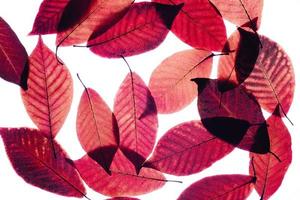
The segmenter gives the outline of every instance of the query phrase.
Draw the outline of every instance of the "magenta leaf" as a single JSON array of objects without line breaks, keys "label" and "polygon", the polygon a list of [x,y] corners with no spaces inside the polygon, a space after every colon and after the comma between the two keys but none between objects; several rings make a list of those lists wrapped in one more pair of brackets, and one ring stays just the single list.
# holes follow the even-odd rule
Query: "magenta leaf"
[{"label": "magenta leaf", "polygon": [[55,158],[52,152],[52,141],[48,138],[40,131],[27,128],[23,128],[17,129],[14,128],[10,129],[1,129],[0,132],[4,142],[6,151],[11,163],[17,174],[23,178],[28,183],[40,188],[63,196],[80,197],[85,197],[85,189],[73,164],[67,161],[68,157],[65,151],[54,141],[54,145],[56,153]]},{"label": "magenta leaf", "polygon": [[17,36],[11,28],[5,21],[5,20],[0,17],[0,73],[0,77],[7,81],[14,83],[21,86],[25,91],[27,88],[27,82],[29,66],[28,65],[28,57],[27,53],[25,49],[19,40]]},{"label": "magenta leaf", "polygon": [[174,175],[188,175],[199,172],[208,167],[218,160],[230,153],[235,148],[226,142],[225,142],[210,134],[204,127],[200,121],[190,121],[178,125],[167,131],[159,141],[151,157],[143,166],[154,168],[162,172]]},{"label": "magenta leaf", "polygon": [[137,169],[138,170],[142,164],[152,151],[155,143],[158,124],[157,112],[155,103],[153,98],[148,88],[141,78],[135,73],[129,73],[126,77],[121,85],[117,94],[116,95],[114,105],[114,113],[118,122],[120,138],[120,147],[128,159],[130,159]]}]

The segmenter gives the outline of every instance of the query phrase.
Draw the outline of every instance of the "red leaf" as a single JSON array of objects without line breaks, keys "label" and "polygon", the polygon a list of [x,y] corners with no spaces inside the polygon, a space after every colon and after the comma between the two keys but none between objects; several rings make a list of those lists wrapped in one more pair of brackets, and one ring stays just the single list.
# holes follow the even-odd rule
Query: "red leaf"
[{"label": "red leaf", "polygon": [[123,56],[126,57],[142,53],[156,48],[165,38],[173,21],[174,18],[177,14],[182,5],[176,6],[164,5],[148,2],[134,3],[123,18],[105,32],[101,29],[98,29],[90,36],[87,47],[90,47],[91,51],[98,55],[111,58]]},{"label": "red leaf", "polygon": [[[292,64],[289,57],[283,49],[275,42],[264,36],[260,36],[260,40],[262,44],[259,54],[253,69],[251,73],[245,81],[244,80],[243,86],[250,92],[254,95],[261,106],[263,108],[269,112],[273,112],[279,103],[282,109],[287,113],[291,105],[293,99],[295,84],[295,78]],[[232,70],[233,65],[236,55],[235,53],[231,53],[229,56],[225,56],[220,59],[219,68],[219,78],[228,78]],[[230,77],[230,80],[237,82],[237,75],[234,71]],[[235,42],[233,42],[230,48],[235,48]]]},{"label": "red leaf", "polygon": [[38,14],[36,16],[33,26],[32,31],[29,33],[32,35],[40,35],[47,34],[56,33],[62,16],[65,8],[70,1],[71,0],[45,0],[41,3]]},{"label": "red leaf", "polygon": [[[273,114],[267,121],[270,140],[270,151],[273,152],[265,155],[259,155],[251,153],[250,156],[253,160],[253,166],[250,162],[250,174],[254,175],[253,167],[255,169],[255,175],[257,178],[255,185],[256,190],[261,197],[261,200],[267,199],[273,195],[277,190],[280,186],[292,160],[291,137],[288,130],[284,124],[282,120],[277,114]],[[281,160],[279,160],[273,155],[275,154]]]},{"label": "red leaf", "polygon": [[0,73],[0,77],[10,82],[20,85],[23,89],[27,89],[28,66],[28,56],[26,50],[20,42],[17,36],[8,24],[0,17]]},{"label": "red leaf", "polygon": [[[255,30],[259,28],[261,22],[261,18],[263,7],[263,0],[210,0],[217,8],[225,19],[233,23],[238,26],[242,26],[245,25]],[[252,22],[250,22],[249,24],[250,18]],[[247,12],[248,14],[250,16],[247,16]]]},{"label": "red leaf", "polygon": [[174,5],[177,4],[184,3],[184,5],[175,19],[171,29],[173,33],[181,39],[181,40],[195,48],[204,49],[214,51],[218,51],[222,50],[226,42],[226,29],[222,17],[216,9],[212,6],[210,2],[206,0],[151,0],[156,2]]},{"label": "red leaf", "polygon": [[230,153],[234,148],[233,146],[219,139],[207,132],[207,131],[203,126],[200,121],[190,121],[178,125],[174,127],[168,131],[163,136],[158,142],[153,154],[149,160],[145,163],[145,167],[146,166],[152,167],[162,172],[167,173],[174,175],[188,175],[199,172],[208,167],[218,160]]},{"label": "red leaf", "polygon": [[95,160],[100,164],[101,164],[106,171],[109,172],[109,167],[112,161],[113,155],[118,144],[118,133],[116,121],[115,116],[107,105],[97,92],[90,88],[86,88],[82,95],[78,109],[77,118],[76,125],[77,123],[77,134],[80,142],[84,150]]},{"label": "red leaf", "polygon": [[[74,12],[77,14],[81,14],[82,16],[78,22],[72,18],[67,18],[71,15],[66,14],[66,19],[64,19],[65,22],[60,24],[60,29],[64,29],[65,24],[72,24],[72,26],[66,30],[58,33],[56,40],[56,44],[60,46],[60,45],[67,46],[84,42],[86,42],[90,36],[95,30],[96,28],[99,30],[105,30],[121,18],[126,12],[129,7],[132,3],[132,0],[92,0],[90,1],[85,1],[84,3],[76,1],[73,7],[71,6],[68,13],[71,14],[75,7],[79,12]],[[83,5],[86,10],[81,10]],[[73,13],[72,16],[77,17]],[[80,6],[76,7],[79,3]],[[80,12],[84,12],[83,14]]]},{"label": "red leaf", "polygon": [[223,92],[222,91],[224,87],[228,87],[229,81],[223,83],[217,80],[213,80],[201,78],[193,79],[198,84],[198,110],[203,124],[212,134],[242,149],[259,153],[265,153],[269,152],[269,141],[266,123],[259,105],[255,98],[250,93],[246,92],[245,88],[241,86],[237,86],[233,89]]},{"label": "red leaf", "polygon": [[85,156],[79,160],[75,161],[76,166],[81,176],[86,183],[90,187],[94,190],[102,194],[109,196],[133,196],[148,193],[157,189],[163,186],[165,182],[164,176],[159,172],[152,169],[142,168],[138,176],[135,171],[135,167],[126,158],[121,151],[117,151],[111,166],[111,175],[108,175],[95,161],[91,159],[87,156]]},{"label": "red leaf", "polygon": [[59,64],[56,59],[55,54],[45,45],[40,37],[37,45],[30,56],[29,60],[30,70],[28,80],[28,85],[29,87],[27,91],[21,91],[24,104],[28,114],[37,126],[47,137],[54,138],[63,124],[70,109],[73,95],[73,84],[71,76],[68,70],[65,66]]},{"label": "red leaf", "polygon": [[124,153],[133,163],[138,170],[141,165],[149,155],[152,151],[155,143],[158,124],[158,121],[156,107],[154,100],[148,88],[141,78],[135,73],[129,73],[126,77],[120,87],[115,99],[114,107],[114,111],[116,118],[118,122],[120,137],[120,147]]},{"label": "red leaf", "polygon": [[235,174],[237,175],[219,175],[215,176],[207,177],[196,182],[183,191],[183,193],[179,196],[178,200],[196,200],[194,199],[209,200],[215,199],[222,200],[243,200],[247,198],[252,190],[254,181],[255,183],[255,178],[251,176],[241,175]]},{"label": "red leaf", "polygon": [[149,87],[154,98],[157,106],[158,111],[161,113],[170,113],[175,112],[183,108],[192,102],[192,101],[197,95],[196,85],[189,80],[197,77],[207,78],[210,76],[212,65],[212,56],[211,52],[200,50],[186,50],[174,54],[163,61],[153,72],[150,79]]},{"label": "red leaf", "polygon": [[108,199],[106,200],[140,200],[136,198],[126,197],[117,197]]},{"label": "red leaf", "polygon": [[[11,163],[17,174],[23,178],[27,183],[48,191],[61,195],[66,196],[81,197],[85,196],[85,189],[76,171],[71,163],[67,161],[68,157],[64,150],[55,142],[43,136],[44,134],[37,130],[25,128],[19,129],[1,129],[1,133],[5,146],[6,151]],[[56,150],[56,157],[53,156],[52,149],[52,142],[53,142]]]}]

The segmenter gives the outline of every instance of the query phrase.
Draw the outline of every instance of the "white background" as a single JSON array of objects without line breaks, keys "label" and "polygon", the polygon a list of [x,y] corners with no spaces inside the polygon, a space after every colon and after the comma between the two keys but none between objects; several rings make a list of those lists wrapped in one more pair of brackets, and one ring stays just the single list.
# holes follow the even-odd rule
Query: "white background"
[{"label": "white background", "polygon": [[[63,127],[56,138],[74,160],[85,155],[77,139],[75,122],[78,103],[83,89],[75,75],[79,73],[86,85],[98,91],[112,109],[114,96],[120,84],[128,72],[126,65],[121,59],[106,59],[98,57],[85,48],[69,48],[59,49],[59,55],[71,72],[74,82],[74,96],[71,110]],[[262,23],[259,33],[263,34],[278,42],[288,53],[294,65],[296,77],[300,74],[299,68],[300,60],[299,54],[300,34],[299,22],[300,16],[300,2],[296,0],[281,1],[277,0],[265,0]],[[209,175],[238,173],[247,174],[249,158],[248,152],[236,149],[230,155],[216,163],[211,167],[196,175],[185,177],[177,177],[167,176],[168,179],[182,180],[184,184],[168,183],[161,189],[140,197],[144,199],[162,199],[175,200],[183,190],[193,182]],[[6,20],[14,30],[30,55],[37,42],[37,36],[27,36],[31,30],[35,16],[42,0],[0,0],[0,16]],[[15,173],[10,164],[1,141],[0,146],[0,199],[5,199],[60,200],[73,199],[53,194],[27,184]],[[300,136],[299,127],[300,121],[297,115],[300,109],[299,99],[298,78],[296,82],[296,91],[293,104],[288,114],[296,126],[292,126],[285,120],[292,136],[293,148],[293,161],[280,188],[271,199],[276,200],[298,200],[300,196]],[[19,87],[0,79],[0,127],[35,127],[28,116],[25,110],[21,100]],[[155,50],[137,56],[126,58],[132,68],[148,83],[151,72],[163,59],[180,50],[189,48],[170,33],[165,41]],[[199,118],[196,107],[196,100],[190,106],[180,112],[170,115],[159,115],[159,136],[178,123]],[[44,41],[51,49],[55,51],[55,35],[44,36]],[[93,200],[105,199],[105,197],[87,188],[87,195]],[[254,190],[249,199],[258,200],[258,196]]]}]

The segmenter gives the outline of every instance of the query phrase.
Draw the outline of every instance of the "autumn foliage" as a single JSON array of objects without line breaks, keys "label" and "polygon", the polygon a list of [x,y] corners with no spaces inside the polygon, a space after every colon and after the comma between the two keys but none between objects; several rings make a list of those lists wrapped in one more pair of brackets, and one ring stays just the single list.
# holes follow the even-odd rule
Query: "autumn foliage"
[{"label": "autumn foliage", "polygon": [[[97,192],[116,200],[136,200],[132,196],[149,193],[161,188],[169,182],[180,182],[180,177],[199,173],[229,154],[237,147],[249,152],[249,174],[215,175],[196,181],[179,194],[178,200],[213,199],[242,200],[247,198],[254,188],[263,200],[270,198],[278,190],[292,161],[291,138],[282,118],[287,117],[294,97],[295,77],[291,60],[281,46],[266,36],[258,34],[262,18],[263,0],[233,0],[156,0],[136,3],[130,0],[91,0],[87,1],[73,0],[44,0],[41,4],[29,35],[38,35],[38,44],[29,56],[14,32],[5,20],[0,17],[0,77],[21,87],[20,91],[24,105],[29,116],[37,128],[0,128],[0,134],[4,142],[6,153],[16,173],[28,183],[44,190],[68,197],[82,197],[89,198],[83,183]],[[69,68],[62,61],[55,52],[45,45],[41,37],[46,34],[56,34],[57,49],[64,46],[85,47],[100,57],[124,59],[130,71],[121,84],[115,96],[113,108],[110,108],[96,88],[90,88],[78,77],[83,89],[77,110],[76,131],[79,142],[86,154],[78,160],[72,160],[58,143],[55,138],[66,120],[73,100],[73,80]],[[162,60],[152,73],[148,84],[136,73],[132,71],[125,57],[138,55],[158,47],[165,39],[167,35],[172,33],[192,48],[178,52]],[[191,103],[196,98],[198,103],[194,109],[198,110],[200,118],[190,121],[185,121],[169,129],[162,137],[157,138],[159,120],[158,115],[178,112]],[[236,31],[227,38],[224,20],[228,20],[237,26]],[[215,58],[219,58],[217,73],[217,78],[212,78],[211,74]],[[168,180],[163,173],[177,176],[179,180]]]}]

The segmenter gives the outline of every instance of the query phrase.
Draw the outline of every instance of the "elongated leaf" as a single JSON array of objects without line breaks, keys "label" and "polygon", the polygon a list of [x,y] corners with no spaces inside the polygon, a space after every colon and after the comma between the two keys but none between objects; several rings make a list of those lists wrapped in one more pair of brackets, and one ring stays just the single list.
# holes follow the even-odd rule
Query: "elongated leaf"
[{"label": "elongated leaf", "polygon": [[64,150],[54,141],[54,146],[56,150],[56,157],[53,156],[52,149],[52,141],[43,135],[46,135],[37,130],[25,128],[16,129],[1,129],[0,133],[4,142],[6,151],[11,163],[17,174],[23,178],[27,183],[48,191],[61,195],[66,196],[81,197],[85,196],[85,189],[73,165],[67,162],[68,157]]},{"label": "elongated leaf", "polygon": [[210,166],[215,162],[225,156],[232,151],[234,147],[226,142],[223,141],[212,135],[205,129],[200,121],[190,121],[178,125],[167,131],[159,141],[155,149],[153,154],[150,158],[144,165],[147,166],[152,167],[162,172],[167,173],[174,175],[188,175],[199,172],[204,169]]},{"label": "elongated leaf", "polygon": [[250,176],[234,174],[235,175],[220,175],[208,177],[202,179],[194,183],[182,192],[178,199],[179,200],[193,200],[197,199],[206,200],[210,200],[214,199],[221,200],[245,200],[249,195],[252,190],[255,179],[254,177]]},{"label": "elongated leaf", "polygon": [[[255,173],[257,180],[255,184],[255,188],[258,193],[261,197],[261,200],[269,199],[273,194],[277,191],[281,184],[292,160],[291,137],[287,128],[284,124],[281,118],[275,112],[267,121],[270,140],[270,149],[273,154],[269,153],[265,155],[259,155],[251,153],[250,156],[253,160],[253,167],[251,162],[249,167],[250,171],[250,174],[254,174],[253,168],[255,169]],[[279,160],[273,155],[275,154],[280,160]]]},{"label": "elongated leaf", "polygon": [[42,34],[40,35],[47,34],[56,33],[63,13],[65,8],[70,1],[68,0],[44,0],[41,4],[38,12],[35,19],[32,30],[30,33],[32,35],[37,35]]},{"label": "elongated leaf", "polygon": [[106,199],[109,200],[138,200],[140,199],[128,197],[113,197],[115,198]]},{"label": "elongated leaf", "polygon": [[186,43],[196,48],[209,50],[214,51],[218,51],[222,50],[226,42],[226,29],[222,17],[217,10],[213,7],[209,1],[205,0],[152,0],[155,2],[163,3],[172,5],[177,4],[184,3],[184,5],[175,19],[173,25],[171,29],[173,33]]},{"label": "elongated leaf", "polygon": [[17,36],[8,24],[0,17],[0,73],[0,77],[7,81],[20,85],[23,89],[27,89],[28,67],[28,56],[26,50],[20,42]]},{"label": "elongated leaf", "polygon": [[124,153],[133,163],[138,170],[141,165],[149,155],[152,151],[155,143],[158,124],[157,112],[155,103],[153,98],[148,88],[141,78],[135,73],[129,73],[124,80],[120,87],[115,99],[114,108],[114,112],[118,123],[120,135],[120,147]]},{"label": "elongated leaf", "polygon": [[163,61],[153,72],[150,79],[149,86],[151,92],[156,102],[157,108],[160,113],[170,113],[175,112],[183,108],[192,102],[193,99],[197,96],[197,92],[196,85],[189,80],[197,77],[207,78],[210,76],[212,65],[212,59],[211,52],[200,50],[186,50],[174,54]]},{"label": "elongated leaf", "polygon": [[[80,103],[78,109],[76,126],[77,128],[77,134],[80,142],[84,150],[95,160],[102,165],[105,170],[109,171],[109,167],[113,159],[113,155],[118,144],[118,131],[115,117],[107,105],[97,92],[92,89],[86,88],[81,97]],[[104,150],[106,146],[106,151],[99,151],[99,149]]]},{"label": "elongated leaf", "polygon": [[252,95],[246,91],[244,87],[240,85],[231,90],[225,92],[221,92],[220,89],[228,86],[228,82],[223,83],[217,80],[199,78],[201,79],[194,79],[198,86],[198,110],[203,124],[212,134],[242,149],[258,153],[265,153],[269,152],[269,142],[267,126],[260,107],[258,103]]},{"label": "elongated leaf", "polygon": [[[264,36],[260,36],[260,40],[262,44],[257,60],[251,73],[242,85],[255,96],[261,107],[268,111],[272,113],[279,104],[286,114],[291,106],[294,94],[295,82],[295,77],[292,64],[289,57],[279,44],[275,42]],[[219,78],[224,78],[228,77],[231,72],[233,66],[232,63],[235,58],[234,54],[229,56],[225,56],[220,59],[219,68]],[[233,81],[237,82],[237,74],[233,72],[230,79]]]},{"label": "elongated leaf", "polygon": [[[125,14],[132,2],[132,0],[97,0],[85,1],[83,4],[82,1],[74,0],[76,1],[69,10],[68,14],[65,14],[64,22],[60,24],[60,29],[64,29],[65,24],[74,24],[66,30],[59,32],[56,40],[56,44],[64,46],[67,46],[84,42],[86,42],[90,36],[96,29],[105,31],[109,27],[121,18]],[[72,11],[74,11],[74,6],[79,12],[72,12],[74,13],[70,16],[74,16],[77,20],[72,19],[69,18]],[[80,18],[78,23],[74,23],[78,20],[76,16],[81,13],[80,12],[84,12]],[[83,5],[86,9],[81,10]]]},{"label": "elongated leaf", "polygon": [[149,2],[134,3],[124,17],[118,22],[105,32],[101,29],[94,32],[89,39],[87,47],[90,47],[91,51],[98,55],[111,58],[123,56],[131,56],[145,52],[155,48],[164,40],[169,30],[168,29],[171,25],[175,16],[176,16],[182,5],[175,6],[158,4]]},{"label": "elongated leaf", "polygon": [[[262,13],[263,7],[263,0],[210,0],[216,7],[220,12],[223,17],[238,26],[246,26],[256,30],[260,27]],[[249,21],[251,20],[252,22]]]},{"label": "elongated leaf", "polygon": [[165,182],[164,176],[159,172],[152,169],[142,168],[138,176],[136,173],[135,168],[127,158],[123,154],[119,149],[115,155],[114,159],[111,166],[111,176],[106,173],[96,162],[87,156],[85,156],[79,160],[75,161],[75,164],[81,176],[86,183],[90,187],[94,190],[102,194],[109,196],[133,196],[148,193],[157,189],[163,186]]},{"label": "elongated leaf", "polygon": [[63,124],[70,109],[73,95],[73,84],[71,76],[68,70],[65,66],[59,64],[56,59],[55,54],[45,45],[40,37],[36,47],[30,56],[29,60],[30,66],[30,70],[28,80],[28,90],[26,91],[22,90],[21,92],[24,105],[30,117],[40,130],[48,137],[54,138]]}]

